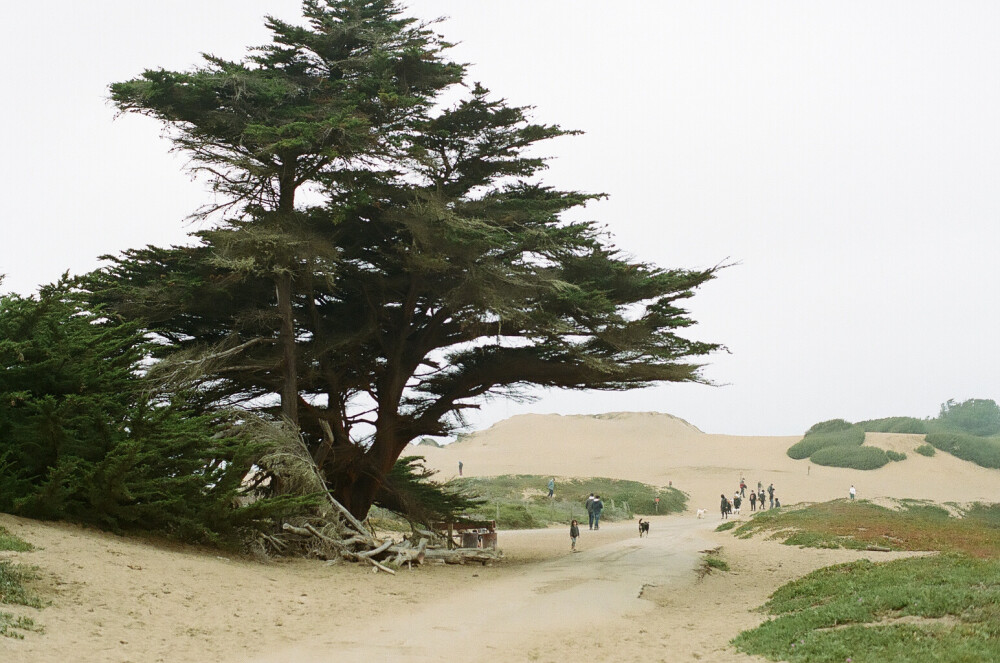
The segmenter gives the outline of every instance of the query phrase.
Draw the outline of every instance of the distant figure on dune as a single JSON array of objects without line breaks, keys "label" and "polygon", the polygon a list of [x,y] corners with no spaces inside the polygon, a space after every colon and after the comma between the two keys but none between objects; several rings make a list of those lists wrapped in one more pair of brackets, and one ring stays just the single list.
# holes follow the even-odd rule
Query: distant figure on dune
[{"label": "distant figure on dune", "polygon": [[739,484],[740,494],[741,498],[745,496],[745,492],[747,487],[745,482],[745,478],[741,477],[740,483]]},{"label": "distant figure on dune", "polygon": [[458,461],[458,470],[459,476],[463,476],[463,465],[462,461]]},{"label": "distant figure on dune", "polygon": [[780,500],[775,495],[774,504],[774,508],[780,508]]},{"label": "distant figure on dune", "polygon": [[588,514],[589,522],[589,529],[593,531],[594,525],[594,517],[593,504],[595,500],[594,494],[592,491],[586,501],[586,509]]},{"label": "distant figure on dune", "polygon": [[721,500],[720,507],[722,519],[727,519],[730,509],[730,505],[728,500],[724,494],[720,494]]},{"label": "distant figure on dune", "polygon": [[751,512],[755,512],[756,508],[757,497],[755,492],[751,491],[750,494],[750,498]]},{"label": "distant figure on dune", "polygon": [[734,494],[733,502],[732,500],[734,515],[740,515],[741,509],[742,500],[740,495],[738,492]]},{"label": "distant figure on dune", "polygon": [[765,494],[763,489],[761,488],[758,495],[758,503],[760,511],[765,509]]},{"label": "distant figure on dune", "polygon": [[851,501],[855,500],[856,494],[856,490],[854,485],[853,484],[850,486],[849,493],[850,499]]},{"label": "distant figure on dune", "polygon": [[548,486],[548,497],[551,498],[554,496],[554,488],[555,486],[554,477],[549,479]]},{"label": "distant figure on dune", "polygon": [[767,490],[769,497],[769,508],[774,508],[774,491],[775,493],[774,487],[772,482]]}]

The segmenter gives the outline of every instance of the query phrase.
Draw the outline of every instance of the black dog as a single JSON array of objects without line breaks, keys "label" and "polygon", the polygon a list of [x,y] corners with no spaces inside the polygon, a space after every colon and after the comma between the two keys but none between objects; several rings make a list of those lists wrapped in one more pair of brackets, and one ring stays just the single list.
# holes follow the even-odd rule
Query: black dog
[{"label": "black dog", "polygon": [[640,539],[644,535],[648,536],[650,527],[650,523],[647,521],[644,522],[643,519],[639,518],[639,527]]}]

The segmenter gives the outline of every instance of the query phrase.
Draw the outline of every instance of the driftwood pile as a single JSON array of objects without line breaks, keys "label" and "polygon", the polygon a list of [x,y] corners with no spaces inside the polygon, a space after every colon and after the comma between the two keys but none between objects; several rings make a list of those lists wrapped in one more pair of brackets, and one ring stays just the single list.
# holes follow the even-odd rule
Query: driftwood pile
[{"label": "driftwood pile", "polygon": [[420,539],[415,543],[407,538],[397,543],[392,537],[379,541],[378,536],[329,495],[329,500],[334,516],[295,524],[284,522],[281,533],[261,534],[260,543],[266,552],[279,555],[306,554],[334,563],[345,561],[371,564],[375,570],[393,574],[404,565],[408,568],[426,563],[462,564],[476,562],[486,565],[502,558],[497,551],[475,548],[461,548],[449,550],[445,548],[446,541],[431,531],[419,531]]}]

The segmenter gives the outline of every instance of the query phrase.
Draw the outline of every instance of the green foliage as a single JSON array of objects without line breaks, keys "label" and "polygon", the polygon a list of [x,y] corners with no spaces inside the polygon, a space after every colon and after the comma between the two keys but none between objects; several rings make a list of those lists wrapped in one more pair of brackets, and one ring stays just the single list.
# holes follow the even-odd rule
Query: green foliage
[{"label": "green foliage", "polygon": [[839,427],[834,430],[829,430],[808,434],[800,441],[788,449],[787,454],[794,459],[811,458],[818,450],[830,447],[841,446],[859,446],[863,444],[865,433],[863,429],[857,426],[850,426],[846,428]]},{"label": "green foliage", "polygon": [[858,425],[866,432],[911,434],[923,434],[928,432],[927,422],[923,420],[911,417],[889,417],[887,418],[877,419],[858,422]]},{"label": "green foliage", "polygon": [[733,639],[733,645],[743,652],[778,660],[824,663],[900,661],[1000,661],[1000,560],[977,560],[961,555],[947,555],[904,559],[878,564],[865,560],[824,568],[780,588],[763,607],[773,618]]},{"label": "green foliage", "polygon": [[432,522],[460,520],[467,512],[474,512],[482,506],[483,500],[467,494],[453,485],[436,482],[431,479],[437,472],[427,469],[422,456],[408,456],[398,459],[375,503],[377,506],[404,517],[409,521],[421,523],[428,527]]},{"label": "green foliage", "polygon": [[716,555],[712,554],[708,554],[703,559],[704,563],[709,569],[713,569],[728,572],[730,568],[729,564],[724,560]]},{"label": "green foliage", "polygon": [[716,532],[720,532],[729,530],[735,528],[737,524],[735,520],[731,520],[718,525],[715,529]]},{"label": "green foliage", "polygon": [[[815,464],[860,469],[873,469],[884,466],[888,462],[905,460],[905,454],[862,447],[865,432],[913,434],[926,434],[926,443],[915,450],[925,456],[932,456],[936,448],[982,466],[995,469],[1000,468],[1000,407],[993,400],[971,399],[960,403],[950,400],[943,404],[938,418],[933,420],[922,420],[911,417],[891,417],[864,421],[853,424],[842,419],[837,419],[814,424],[801,440],[788,449],[787,454],[794,459],[810,458]],[[854,445],[862,448],[854,450],[839,448]]]},{"label": "green foliage", "polygon": [[774,532],[785,544],[824,548],[838,547],[855,549],[873,545],[906,550],[956,551],[979,557],[1000,557],[1000,504],[976,504],[966,509],[961,517],[952,517],[949,511],[937,505],[908,500],[899,501],[898,509],[893,510],[864,501],[836,500],[804,507],[760,512],[736,529],[734,535],[744,538],[763,532]]},{"label": "green foliage", "polygon": [[[25,587],[25,583],[37,578],[37,573],[33,569],[14,564],[8,560],[0,559],[0,603],[17,604],[37,608],[44,607],[41,599],[32,591]],[[23,631],[40,631],[32,619],[25,617],[16,617],[10,613],[0,612],[0,636],[23,639]]]},{"label": "green foliage", "polygon": [[0,559],[0,602],[10,604],[16,604],[39,608],[43,606],[41,599],[33,592],[25,587],[25,583],[38,578],[34,569],[15,564],[9,560]]},{"label": "green foliage", "polygon": [[938,449],[949,453],[957,457],[987,468],[1000,469],[1000,436],[988,438],[980,437],[971,434],[959,432],[936,432],[926,435],[926,442]]},{"label": "green foliage", "polygon": [[995,401],[986,399],[971,399],[960,403],[950,400],[942,404],[937,421],[944,427],[964,432],[975,436],[986,437],[1000,434],[1000,408]]},{"label": "green foliage", "polygon": [[0,526],[0,551],[6,551],[25,552],[35,549],[31,544],[10,533],[6,528]]},{"label": "green foliage", "polygon": [[[466,85],[463,98],[446,104],[444,91],[465,81],[463,67],[442,58],[449,45],[389,0],[304,2],[305,27],[268,19],[273,41],[239,63],[208,56],[202,66],[178,73],[155,68],[110,88],[118,110],[153,117],[215,189],[224,219],[197,233],[198,246],[129,251],[87,281],[94,300],[159,336],[161,361],[154,372],[190,387],[200,408],[253,403],[260,414],[296,423],[336,498],[358,517],[366,515],[410,440],[449,433],[464,410],[491,396],[508,395],[533,385],[571,389],[627,390],[666,381],[703,381],[699,359],[722,346],[687,339],[683,332],[694,324],[683,304],[719,270],[670,270],[633,261],[615,249],[601,223],[566,219],[601,195],[551,188],[538,181],[545,164],[540,143],[575,132],[531,121],[528,107],[511,106],[477,84]],[[311,190],[310,207],[295,199],[299,189]]]},{"label": "green foliage", "polygon": [[834,419],[815,424],[806,431],[805,436],[817,434],[834,433],[845,431],[852,428],[853,424],[843,419]]},{"label": "green foliage", "polygon": [[[673,488],[659,488],[632,481],[601,478],[579,479],[557,479],[554,499],[549,499],[545,490],[549,477],[534,475],[504,475],[497,477],[468,477],[451,481],[462,491],[480,496],[483,500],[482,505],[468,515],[477,519],[496,519],[503,528],[520,528],[545,527],[552,523],[569,524],[572,519],[587,521],[585,502],[590,492],[600,495],[605,506],[602,512],[602,521],[612,522],[631,519],[638,515],[668,514],[684,511],[687,495]],[[660,497],[659,507],[655,501],[655,497]]]},{"label": "green foliage", "polygon": [[114,531],[137,530],[156,531],[185,540],[235,544],[244,528],[268,527],[268,509],[277,504],[264,501],[244,509],[234,509],[234,500],[245,492],[241,482],[259,453],[255,440],[224,433],[235,423],[227,413],[203,413],[190,409],[179,396],[171,400],[158,396],[153,386],[137,375],[149,344],[132,324],[122,324],[89,309],[66,281],[43,289],[37,299],[9,295],[0,301],[0,510],[35,518],[62,519],[88,523]]}]

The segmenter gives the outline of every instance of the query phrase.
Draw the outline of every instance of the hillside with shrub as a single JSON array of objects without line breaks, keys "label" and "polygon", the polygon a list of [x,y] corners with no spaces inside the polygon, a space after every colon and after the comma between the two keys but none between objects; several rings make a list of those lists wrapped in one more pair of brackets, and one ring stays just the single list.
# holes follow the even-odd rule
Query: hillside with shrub
[{"label": "hillside with shrub", "polygon": [[926,443],[916,449],[921,455],[932,456],[935,450],[943,451],[986,468],[1000,469],[1000,409],[994,400],[972,399],[963,402],[948,401],[942,404],[938,417],[925,419],[897,416],[851,423],[843,419],[835,419],[817,423],[808,430],[800,441],[792,445],[787,452],[788,456],[798,460],[807,459],[818,465],[866,470],[878,469],[891,462],[905,460],[905,454],[865,445],[866,433],[888,433],[924,435]]}]

